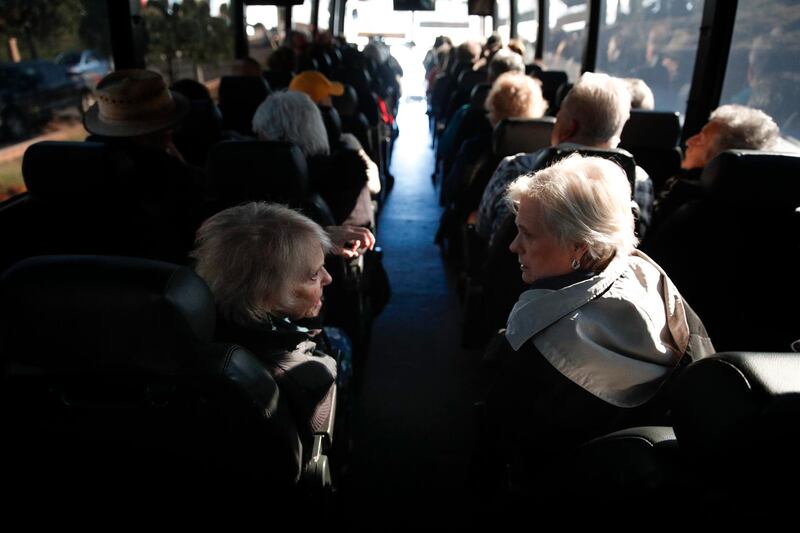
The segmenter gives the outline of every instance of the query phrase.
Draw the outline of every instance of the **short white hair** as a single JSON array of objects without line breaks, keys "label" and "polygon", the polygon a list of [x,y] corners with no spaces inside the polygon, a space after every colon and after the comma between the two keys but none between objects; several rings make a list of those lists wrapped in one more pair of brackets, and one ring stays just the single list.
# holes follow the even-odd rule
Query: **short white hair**
[{"label": "short white hair", "polygon": [[641,79],[637,78],[623,78],[631,95],[631,108],[634,109],[653,110],[655,107],[655,98],[653,93],[649,86]]},{"label": "short white hair", "polygon": [[625,84],[621,79],[600,73],[585,72],[578,80],[568,93],[561,104],[559,118],[572,119],[578,123],[579,128],[572,140],[578,143],[593,146],[610,143],[613,148],[618,144],[623,126],[630,116],[631,96]]},{"label": "short white hair", "polygon": [[328,138],[320,110],[307,94],[297,91],[281,91],[269,95],[259,106],[255,112],[252,122],[253,131],[263,140],[274,141],[288,141],[298,146],[306,157],[320,155],[328,155],[330,151]]},{"label": "short white hair", "polygon": [[769,115],[757,109],[741,105],[730,104],[721,106],[711,113],[709,122],[714,122],[720,125],[714,149],[715,154],[731,149],[750,149],[754,150],[769,149],[775,144],[780,134],[779,127]]},{"label": "short white hair", "polygon": [[634,219],[631,207],[631,191],[630,184],[623,169],[610,160],[597,157],[585,157],[578,154],[573,154],[542,170],[521,176],[509,185],[506,197],[516,211],[522,198],[535,199],[542,205],[542,221],[563,247],[575,244],[585,244],[589,247],[582,261],[583,268],[592,268],[604,264],[616,255],[623,256],[629,255],[637,245],[637,239],[634,233]]},{"label": "short white hair", "polygon": [[291,292],[292,284],[316,265],[309,264],[312,249],[318,245],[326,254],[332,246],[329,236],[319,225],[301,213],[280,205],[263,202],[252,202],[224,210],[207,219],[198,230],[194,249],[191,256],[196,259],[195,271],[209,285],[220,313],[228,320],[243,326],[267,322],[268,316],[293,307],[294,298]]},{"label": "short white hair", "polygon": [[525,73],[525,65],[522,56],[508,48],[502,48],[496,52],[489,62],[488,69],[488,79],[489,83],[493,83],[502,73],[511,72]]}]

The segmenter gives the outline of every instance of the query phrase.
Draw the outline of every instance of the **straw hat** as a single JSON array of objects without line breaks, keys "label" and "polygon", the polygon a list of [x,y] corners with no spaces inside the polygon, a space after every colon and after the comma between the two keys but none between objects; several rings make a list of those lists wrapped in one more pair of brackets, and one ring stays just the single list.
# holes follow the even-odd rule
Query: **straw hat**
[{"label": "straw hat", "polygon": [[289,86],[289,90],[304,92],[317,104],[327,96],[341,96],[344,91],[344,87],[341,83],[329,81],[322,73],[316,71],[304,71],[293,77]]},{"label": "straw hat", "polygon": [[153,133],[174,126],[185,116],[189,109],[190,105],[187,99],[178,93],[169,91],[163,79],[158,73],[141,69],[117,70],[104,77],[98,84],[95,90],[96,103],[91,106],[84,116],[85,129],[94,134],[112,137],[130,137]]}]

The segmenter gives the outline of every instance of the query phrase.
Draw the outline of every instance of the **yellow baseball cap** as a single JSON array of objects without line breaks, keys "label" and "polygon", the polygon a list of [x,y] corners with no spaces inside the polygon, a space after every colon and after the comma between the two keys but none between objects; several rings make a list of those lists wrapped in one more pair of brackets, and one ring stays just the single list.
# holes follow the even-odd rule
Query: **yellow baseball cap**
[{"label": "yellow baseball cap", "polygon": [[317,71],[304,71],[293,77],[289,86],[289,90],[304,92],[317,104],[327,96],[339,96],[343,94],[344,90],[344,86],[340,83],[330,81],[321,73]]}]

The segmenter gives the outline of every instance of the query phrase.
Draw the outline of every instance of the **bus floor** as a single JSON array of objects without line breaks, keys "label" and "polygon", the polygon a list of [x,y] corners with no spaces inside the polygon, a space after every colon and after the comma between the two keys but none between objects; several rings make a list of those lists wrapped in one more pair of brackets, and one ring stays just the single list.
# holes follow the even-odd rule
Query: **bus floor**
[{"label": "bus floor", "polygon": [[377,241],[384,251],[384,262],[393,292],[389,303],[375,321],[363,386],[357,401],[354,422],[351,468],[341,490],[343,521],[358,527],[381,530],[401,525],[424,526],[440,520],[453,525],[468,518],[462,515],[469,506],[470,459],[474,429],[473,406],[477,391],[478,353],[460,349],[460,312],[454,272],[447,270],[439,249],[433,241],[442,211],[431,178],[434,162],[424,101],[407,101],[401,105],[398,117],[399,135],[395,144],[391,170],[396,180],[379,219]]}]

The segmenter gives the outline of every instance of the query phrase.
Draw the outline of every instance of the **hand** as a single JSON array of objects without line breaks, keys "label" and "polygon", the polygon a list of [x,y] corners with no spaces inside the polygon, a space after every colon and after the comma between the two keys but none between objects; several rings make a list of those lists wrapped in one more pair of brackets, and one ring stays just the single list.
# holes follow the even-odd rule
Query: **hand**
[{"label": "hand", "polygon": [[358,226],[345,225],[341,226],[330,226],[325,229],[329,235],[334,246],[334,253],[349,259],[357,257],[367,250],[373,250],[375,243],[375,237],[368,228]]}]

